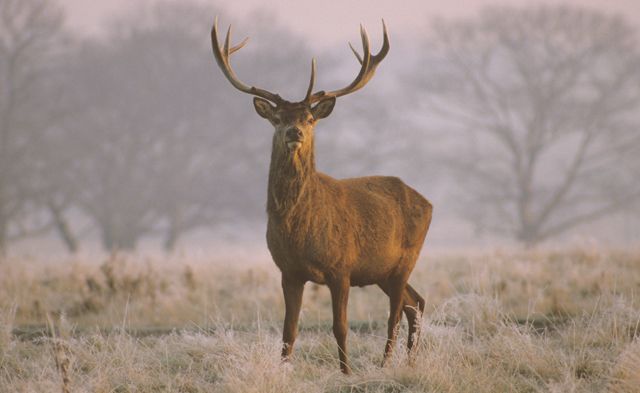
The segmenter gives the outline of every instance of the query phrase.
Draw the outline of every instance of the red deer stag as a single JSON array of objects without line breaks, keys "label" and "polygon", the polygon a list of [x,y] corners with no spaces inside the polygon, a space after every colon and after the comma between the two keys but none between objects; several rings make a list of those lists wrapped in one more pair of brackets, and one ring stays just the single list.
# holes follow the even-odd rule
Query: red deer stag
[{"label": "red deer stag", "polygon": [[349,85],[339,90],[313,93],[316,69],[315,59],[312,60],[311,77],[305,98],[299,102],[290,102],[271,92],[244,84],[237,77],[230,65],[230,55],[242,48],[248,39],[236,46],[230,46],[230,27],[222,48],[219,43],[216,18],[211,35],[214,56],[224,75],[236,89],[254,96],[255,111],[275,127],[268,183],[267,211],[268,215],[267,242],[272,258],[281,271],[285,306],[282,358],[288,361],[296,336],[304,285],[308,281],[327,285],[331,291],[333,314],[333,332],[338,343],[341,372],[350,373],[346,344],[347,328],[347,304],[350,287],[377,284],[390,298],[390,312],[388,322],[388,339],[385,347],[383,364],[392,352],[402,311],[406,314],[409,324],[408,351],[417,340],[418,319],[424,309],[425,301],[407,282],[416,262],[431,221],[433,207],[424,197],[397,178],[377,176],[338,180],[316,171],[314,153],[314,127],[318,120],[328,117],[338,97],[354,92],[365,86],[389,50],[389,40],[383,20],[384,42],[379,54],[371,55],[366,31],[361,27],[363,53],[362,57],[351,47],[361,65],[358,75]]}]

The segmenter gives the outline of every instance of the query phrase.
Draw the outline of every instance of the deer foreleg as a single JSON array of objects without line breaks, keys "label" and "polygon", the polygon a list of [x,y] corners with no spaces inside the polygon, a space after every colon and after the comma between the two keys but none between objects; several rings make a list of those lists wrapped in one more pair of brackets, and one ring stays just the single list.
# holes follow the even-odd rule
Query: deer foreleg
[{"label": "deer foreleg", "polygon": [[348,279],[341,279],[336,282],[330,284],[329,286],[332,298],[333,318],[333,332],[338,344],[340,364],[341,369],[344,374],[350,374],[351,370],[349,365],[347,353],[346,340],[348,330],[347,319],[347,307],[350,284]]},{"label": "deer foreleg", "polygon": [[283,331],[283,337],[282,360],[287,361],[292,352],[297,333],[298,322],[301,306],[304,287],[304,283],[298,280],[287,278],[283,274],[282,281],[282,285],[285,303],[285,315]]}]

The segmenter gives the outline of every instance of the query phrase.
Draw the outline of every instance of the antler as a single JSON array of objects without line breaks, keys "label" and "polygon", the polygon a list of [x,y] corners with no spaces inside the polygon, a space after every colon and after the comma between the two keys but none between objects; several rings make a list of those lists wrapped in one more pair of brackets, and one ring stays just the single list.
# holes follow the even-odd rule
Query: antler
[{"label": "antler", "polygon": [[371,55],[369,46],[369,39],[366,31],[361,24],[360,29],[364,55],[360,56],[349,42],[349,45],[361,66],[360,71],[354,80],[347,86],[341,89],[329,92],[320,91],[311,95],[315,81],[315,71],[316,73],[315,59],[312,60],[312,68],[310,82],[305,100],[310,103],[318,102],[325,97],[333,96],[334,97],[339,97],[354,92],[364,87],[373,76],[377,67],[387,54],[390,48],[387,30],[384,20],[382,20],[383,28],[383,45],[379,52],[375,55]]},{"label": "antler", "polygon": [[262,89],[248,86],[239,80],[231,67],[229,59],[230,55],[244,47],[248,40],[246,37],[240,44],[230,48],[231,26],[229,26],[223,47],[221,49],[218,38],[217,23],[218,19],[216,15],[211,33],[212,47],[214,56],[223,73],[232,85],[241,91],[252,95],[264,98],[277,104],[283,101],[281,97],[278,95]]}]

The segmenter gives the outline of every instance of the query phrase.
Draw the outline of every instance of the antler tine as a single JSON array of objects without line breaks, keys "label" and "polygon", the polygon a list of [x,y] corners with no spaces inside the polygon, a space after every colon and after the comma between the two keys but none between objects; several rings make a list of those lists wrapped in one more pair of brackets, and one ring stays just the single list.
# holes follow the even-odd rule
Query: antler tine
[{"label": "antler tine", "polygon": [[307,101],[310,99],[315,83],[316,75],[316,59],[312,57],[311,72],[310,80],[307,92],[304,100]]},{"label": "antler tine", "polygon": [[231,48],[230,47],[229,54],[230,55],[237,51],[243,47],[245,46],[249,39],[249,37],[246,37],[242,42],[235,46]]},{"label": "antler tine", "polygon": [[231,26],[228,28],[223,47],[221,48],[219,43],[217,25],[218,19],[216,15],[211,33],[212,47],[214,56],[218,65],[225,76],[234,87],[243,92],[264,98],[278,104],[283,100],[278,95],[265,90],[254,87],[250,87],[239,80],[231,67],[229,58],[231,54],[237,51],[246,45],[248,38],[246,38],[238,45],[230,47],[231,35]]},{"label": "antler tine", "polygon": [[383,45],[380,51],[373,57],[375,58],[377,63],[379,63],[387,54],[390,48],[390,47],[387,28],[384,19],[382,19],[383,31]]},{"label": "antler tine", "polygon": [[369,38],[365,29],[361,24],[360,31],[363,48],[363,56],[360,56],[353,46],[349,43],[351,49],[361,66],[360,70],[357,76],[347,87],[337,90],[329,92],[317,92],[306,99],[312,103],[318,101],[324,97],[329,96],[339,97],[356,91],[364,87],[373,76],[377,67],[387,54],[390,48],[388,34],[385,22],[382,19],[383,29],[383,45],[379,52],[375,55],[371,55],[370,50]]},{"label": "antler tine", "polygon": [[356,50],[349,41],[349,46],[355,56],[360,64],[362,65],[363,61],[362,57],[360,56]]},{"label": "antler tine", "polygon": [[364,28],[361,23],[360,28],[361,37],[363,48],[363,55],[361,64],[364,65],[365,61],[368,64],[370,61],[371,54],[370,51],[370,43],[368,35],[365,28]]}]

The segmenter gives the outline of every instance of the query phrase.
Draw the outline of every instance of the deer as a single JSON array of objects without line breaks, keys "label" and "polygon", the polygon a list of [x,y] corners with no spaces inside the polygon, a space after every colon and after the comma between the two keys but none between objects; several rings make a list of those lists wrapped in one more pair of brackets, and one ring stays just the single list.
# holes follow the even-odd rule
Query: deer
[{"label": "deer", "polygon": [[216,16],[211,33],[213,55],[223,74],[233,87],[252,96],[255,111],[274,127],[267,193],[267,245],[273,260],[281,272],[281,283],[285,306],[281,357],[283,362],[289,362],[296,338],[305,282],[328,286],[331,296],[333,319],[333,333],[337,342],[340,368],[345,375],[351,373],[346,344],[348,330],[347,307],[350,287],[376,285],[389,297],[390,310],[382,366],[386,363],[393,351],[403,310],[409,324],[407,348],[410,354],[419,337],[419,325],[426,301],[407,281],[415,266],[431,222],[433,208],[429,201],[397,177],[373,176],[337,180],[315,169],[314,129],[318,121],[330,115],[338,98],[354,92],[365,86],[389,51],[390,45],[386,26],[383,19],[383,46],[377,54],[370,54],[368,34],[361,24],[360,29],[363,51],[362,56],[348,43],[361,67],[355,79],[346,87],[332,91],[314,91],[316,72],[315,57],[311,62],[311,75],[305,98],[298,102],[286,101],[279,95],[257,87],[247,85],[238,79],[230,64],[230,56],[246,45],[248,38],[231,47],[231,26],[229,26],[223,45],[218,40],[218,21]]}]

